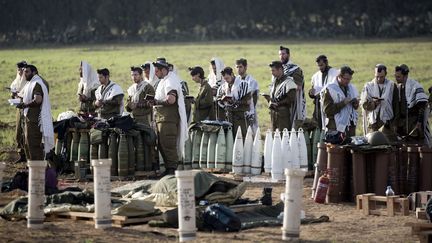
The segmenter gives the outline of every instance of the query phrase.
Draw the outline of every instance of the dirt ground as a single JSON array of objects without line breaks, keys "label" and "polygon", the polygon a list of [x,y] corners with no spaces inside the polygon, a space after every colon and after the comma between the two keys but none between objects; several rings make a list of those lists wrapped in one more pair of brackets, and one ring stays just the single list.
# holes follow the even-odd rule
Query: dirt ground
[{"label": "dirt ground", "polygon": [[[418,222],[413,212],[408,216],[397,216],[393,217],[381,216],[364,216],[360,211],[356,210],[354,203],[329,204],[325,205],[315,203],[310,199],[312,179],[307,177],[304,182],[303,199],[303,208],[308,216],[318,217],[322,215],[329,216],[330,222],[307,225],[302,225],[300,234],[301,242],[413,242],[419,240],[411,234],[411,228],[403,226],[408,222]],[[90,224],[80,221],[76,221],[64,219],[44,223],[44,230],[30,230],[26,228],[26,221],[12,222],[0,219],[0,243],[5,242],[130,242],[134,241],[143,242],[173,242],[178,240],[176,229],[154,228],[147,225],[138,225],[121,228],[112,228],[105,230],[97,230]],[[281,227],[263,227],[246,230],[235,233],[216,233],[198,232],[196,242],[276,242],[281,241]],[[250,184],[243,197],[253,199],[260,197],[263,187],[270,184]],[[284,189],[283,184],[273,184],[273,202],[280,200],[280,194]],[[9,165],[6,170],[6,177],[10,177],[13,173],[24,165]],[[91,184],[80,183],[80,187],[91,187]],[[116,182],[113,186],[120,184]]]}]

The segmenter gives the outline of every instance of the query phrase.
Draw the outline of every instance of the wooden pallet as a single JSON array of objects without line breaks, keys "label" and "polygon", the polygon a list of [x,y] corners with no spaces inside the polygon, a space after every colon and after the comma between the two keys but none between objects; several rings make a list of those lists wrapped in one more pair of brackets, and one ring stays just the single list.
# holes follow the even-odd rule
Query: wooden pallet
[{"label": "wooden pallet", "polygon": [[[401,198],[398,196],[377,196],[372,193],[367,194],[357,195],[356,200],[357,198],[357,209],[362,211],[364,215],[381,215],[394,216],[397,214],[405,216],[409,215],[409,200],[406,198]],[[380,203],[386,206],[384,209],[380,209],[379,205]]]},{"label": "wooden pallet", "polygon": [[416,217],[417,219],[428,220],[426,213],[424,208],[416,208]]},{"label": "wooden pallet", "polygon": [[412,231],[411,230],[412,235],[418,235],[420,242],[421,243],[427,243],[432,242],[432,223],[406,223],[405,226],[411,227]]},{"label": "wooden pallet", "polygon": [[[122,227],[131,225],[136,224],[143,224],[148,222],[151,220],[157,220],[162,219],[162,215],[139,217],[141,216],[135,217],[122,216],[116,215],[112,215],[112,226],[115,227]],[[60,219],[58,218],[77,220],[83,221],[90,224],[94,224],[94,213],[82,212],[64,212],[60,213],[56,213],[50,214],[47,217],[48,220],[53,219]]]}]

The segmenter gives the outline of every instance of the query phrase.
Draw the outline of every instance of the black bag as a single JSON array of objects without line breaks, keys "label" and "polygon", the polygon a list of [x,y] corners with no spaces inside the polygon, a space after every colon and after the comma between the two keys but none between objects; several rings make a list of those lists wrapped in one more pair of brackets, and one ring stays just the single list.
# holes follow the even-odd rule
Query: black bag
[{"label": "black bag", "polygon": [[351,142],[351,138],[346,136],[346,134],[338,131],[327,131],[325,134],[325,136],[324,141],[328,143],[341,145],[350,143]]},{"label": "black bag", "polygon": [[205,227],[211,230],[218,231],[226,232],[239,231],[241,228],[241,221],[233,211],[229,208],[223,205],[219,204],[213,204],[208,206],[203,214],[203,218]]}]

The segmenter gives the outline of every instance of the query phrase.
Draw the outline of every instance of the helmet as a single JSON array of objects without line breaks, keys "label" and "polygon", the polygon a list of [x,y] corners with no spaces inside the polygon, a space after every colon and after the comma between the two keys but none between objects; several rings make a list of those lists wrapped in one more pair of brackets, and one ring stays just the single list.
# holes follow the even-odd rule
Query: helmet
[{"label": "helmet", "polygon": [[389,141],[387,137],[384,133],[379,131],[374,131],[376,132],[368,133],[366,136],[369,144],[374,146],[381,145],[388,145],[389,143]]}]

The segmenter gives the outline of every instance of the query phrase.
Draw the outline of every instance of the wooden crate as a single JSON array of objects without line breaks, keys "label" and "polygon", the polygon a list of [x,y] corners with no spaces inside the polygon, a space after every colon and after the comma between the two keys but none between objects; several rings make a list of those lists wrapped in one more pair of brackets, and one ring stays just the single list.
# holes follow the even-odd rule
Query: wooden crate
[{"label": "wooden crate", "polygon": [[412,231],[411,230],[412,235],[416,235],[419,237],[420,243],[427,243],[432,242],[432,223],[406,223],[405,226],[407,226],[411,227]]},{"label": "wooden crate", "polygon": [[416,217],[417,219],[428,220],[426,213],[424,208],[416,208]]},{"label": "wooden crate", "polygon": [[[357,209],[362,211],[364,215],[381,215],[394,216],[397,214],[405,216],[409,215],[409,200],[406,198],[401,198],[398,196],[377,196],[372,193],[367,194],[357,195],[356,199]],[[379,207],[379,203],[385,204],[385,208]]]},{"label": "wooden crate", "polygon": [[[142,224],[146,223],[151,220],[158,220],[162,219],[162,215],[138,217],[130,217],[126,216],[112,215],[112,226],[115,227],[122,227],[135,224]],[[62,212],[60,213],[54,213],[47,215],[47,220],[53,219],[57,219],[61,218],[65,219],[80,220],[90,224],[94,224],[94,213],[82,212]]]}]

